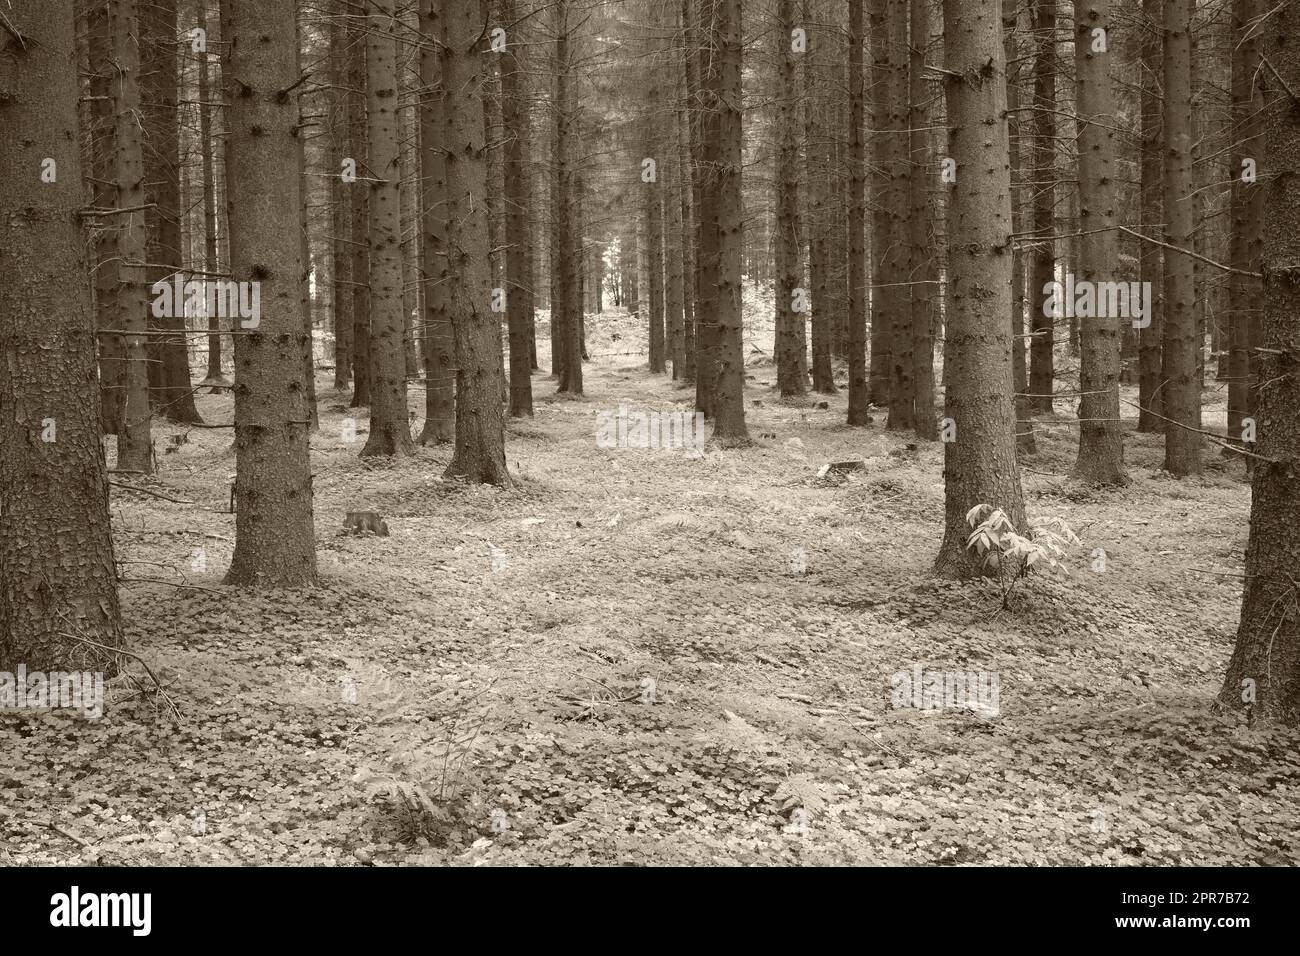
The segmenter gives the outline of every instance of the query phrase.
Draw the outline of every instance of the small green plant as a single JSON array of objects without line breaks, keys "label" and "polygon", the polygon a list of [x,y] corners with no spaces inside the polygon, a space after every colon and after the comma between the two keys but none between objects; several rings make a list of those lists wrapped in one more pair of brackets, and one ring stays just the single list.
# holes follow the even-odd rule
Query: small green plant
[{"label": "small green plant", "polygon": [[968,539],[967,550],[972,551],[982,567],[995,575],[1001,588],[1001,607],[1009,610],[1011,595],[1017,584],[1026,577],[1035,565],[1068,574],[1064,561],[1066,546],[1080,544],[1079,539],[1063,519],[1052,517],[1030,519],[1027,537],[1019,533],[1012,521],[1003,511],[988,504],[978,504],[967,513],[966,520],[974,530]]}]

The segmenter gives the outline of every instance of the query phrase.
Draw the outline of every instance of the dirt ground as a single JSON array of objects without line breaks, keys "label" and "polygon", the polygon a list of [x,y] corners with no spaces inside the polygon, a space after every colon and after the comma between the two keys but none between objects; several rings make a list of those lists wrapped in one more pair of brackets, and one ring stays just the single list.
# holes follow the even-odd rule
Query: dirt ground
[{"label": "dirt ground", "polygon": [[[644,370],[636,325],[619,313],[591,318],[585,399],[559,399],[544,374],[535,377],[536,419],[508,425],[513,489],[466,487],[440,479],[451,449],[434,447],[398,464],[359,460],[367,422],[345,443],[346,398],[319,376],[321,431],[312,439],[320,586],[310,591],[239,591],[220,584],[233,548],[231,431],[159,426],[160,474],[143,487],[177,501],[115,488],[112,508],[131,646],[163,682],[166,700],[139,666],[111,682],[104,719],[33,713],[0,716],[0,862],[12,864],[816,864],[1297,864],[1298,734],[1248,728],[1212,708],[1236,631],[1249,496],[1242,465],[1209,452],[1205,477],[1179,482],[1162,475],[1159,436],[1126,434],[1131,486],[1098,493],[1068,481],[1076,438],[1063,400],[1022,474],[1030,516],[1062,516],[1084,542],[1069,558],[1069,575],[1033,575],[1004,612],[990,585],[939,582],[928,574],[943,522],[941,448],[884,432],[883,414],[866,430],[844,427],[845,395],[780,403],[771,365],[755,352],[744,403],[754,445],[693,456],[674,450],[600,450],[593,439],[598,409],[689,410],[692,393]],[[914,668],[998,674],[999,716],[891,706],[891,676]],[[344,535],[346,510],[376,509],[391,529],[388,537]],[[864,473],[818,479],[822,463],[862,457]],[[230,396],[200,396],[206,421],[229,422]],[[1223,425],[1223,394],[1208,389],[1207,425]],[[189,440],[162,452],[171,433]]]}]

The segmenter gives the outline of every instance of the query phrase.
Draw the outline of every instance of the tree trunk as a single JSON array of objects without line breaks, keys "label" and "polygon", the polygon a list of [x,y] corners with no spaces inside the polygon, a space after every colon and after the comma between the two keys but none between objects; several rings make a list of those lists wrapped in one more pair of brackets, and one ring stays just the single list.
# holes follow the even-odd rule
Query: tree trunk
[{"label": "tree trunk", "polygon": [[945,357],[946,425],[956,431],[945,444],[945,533],[934,568],[942,576],[963,577],[979,571],[965,547],[971,530],[965,518],[974,506],[985,503],[1003,511],[1018,529],[1026,525],[1016,454],[1010,333],[1012,232],[1004,49],[1000,38],[1000,0],[944,0],[945,88],[949,132],[948,155],[956,162],[956,182],[951,186],[948,223],[949,279]]},{"label": "tree trunk", "polygon": [[516,0],[501,0],[501,20],[508,25],[509,35],[501,69],[502,111],[505,145],[503,168],[507,248],[506,255],[506,281],[510,392],[509,413],[512,417],[532,417],[531,356],[528,328],[528,290],[533,286],[527,245],[529,204],[527,164],[530,160],[526,60],[521,26],[517,25]]},{"label": "tree trunk", "polygon": [[909,0],[888,0],[888,35],[885,48],[887,77],[885,110],[888,162],[886,192],[887,247],[883,256],[884,274],[873,278],[872,300],[880,303],[880,309],[872,308],[872,322],[885,322],[889,330],[889,408],[886,427],[891,430],[914,430],[915,394],[911,304],[909,230],[910,196],[909,192],[908,73],[908,36]]},{"label": "tree trunk", "polygon": [[[794,0],[778,0],[774,36],[774,52],[778,66],[775,110],[777,158],[775,184],[776,192],[774,238],[775,242],[775,343],[778,391],[784,398],[804,395],[807,388],[803,372],[802,342],[807,295],[801,276],[802,226],[799,205],[799,131],[797,122],[798,96],[796,69],[797,54],[791,51],[795,12]],[[800,302],[795,302],[796,289],[801,289]]]},{"label": "tree trunk", "polygon": [[832,359],[835,317],[832,305],[832,275],[836,266],[831,258],[832,251],[831,234],[833,216],[830,171],[826,160],[825,117],[822,112],[824,91],[828,85],[822,74],[826,60],[825,51],[830,45],[830,32],[819,30],[810,17],[811,0],[805,0],[803,14],[808,46],[804,61],[806,159],[805,168],[808,185],[808,215],[807,219],[809,272],[812,306],[812,385],[814,391],[824,394],[835,394]]},{"label": "tree trunk", "polygon": [[1220,699],[1227,706],[1270,721],[1300,724],[1300,604],[1294,575],[1300,561],[1300,382],[1295,359],[1300,352],[1300,191],[1294,170],[1300,169],[1300,118],[1293,92],[1300,89],[1300,51],[1293,42],[1300,33],[1300,9],[1292,4],[1272,9],[1261,27],[1263,52],[1273,70],[1255,74],[1272,109],[1265,114],[1261,168],[1270,172],[1266,182],[1249,188],[1266,191],[1262,246],[1264,305],[1256,418],[1258,422],[1257,453],[1265,459],[1254,461],[1250,531],[1245,564],[1245,584],[1239,628]]},{"label": "tree trunk", "polygon": [[[1013,248],[1012,279],[1012,307],[1011,318],[1013,377],[1015,397],[1017,448],[1021,454],[1034,454],[1036,447],[1030,404],[1025,394],[1028,390],[1026,328],[1026,308],[1028,300],[1037,301],[1037,295],[1026,297],[1025,255],[1022,244],[1018,243]],[[1018,30],[1018,13],[1014,0],[1003,0],[1002,8],[1005,52],[1007,64],[1008,132],[1010,147],[1010,173],[1012,184],[1012,219],[1014,232],[1019,236],[1026,232],[1023,175],[1021,158],[1020,77]],[[911,125],[914,130],[922,125],[914,119]],[[913,0],[925,8],[924,0]]]},{"label": "tree trunk", "polygon": [[[0,51],[5,73],[4,96],[0,98],[0,168],[7,171],[0,182],[0,340],[0,502],[0,670],[92,670],[113,673],[122,637],[98,406],[95,331],[88,266],[79,213],[83,205],[77,110],[79,93],[72,0],[11,0],[6,6]],[[41,181],[45,159],[55,160],[54,181]]]},{"label": "tree trunk", "polygon": [[[351,242],[352,192],[354,184],[343,182],[341,163],[350,154],[349,137],[351,125],[351,97],[345,88],[333,93],[333,112],[330,135],[331,149],[329,167],[332,201],[333,254],[334,360],[334,388],[340,391],[346,390],[350,381],[352,361],[353,313],[353,251]],[[350,54],[347,44],[348,35],[345,23],[346,0],[338,0],[338,11],[330,22],[330,69],[332,82],[340,88],[348,83]]]},{"label": "tree trunk", "polygon": [[350,158],[355,161],[357,180],[350,184],[352,213],[351,225],[353,289],[353,326],[352,339],[353,395],[349,407],[367,407],[370,403],[371,366],[370,353],[371,307],[370,284],[369,191],[364,181],[372,175],[368,164],[366,83],[367,71],[367,45],[365,37],[365,16],[358,13],[367,8],[355,3],[351,8],[352,16],[349,25],[349,43],[353,47],[349,85],[352,102],[350,136]]},{"label": "tree trunk", "polygon": [[307,397],[303,359],[304,337],[299,286],[302,250],[299,229],[300,182],[297,158],[299,116],[296,25],[293,5],[271,5],[258,0],[223,0],[222,24],[227,50],[224,74],[228,82],[229,128],[226,181],[229,205],[231,272],[235,280],[259,282],[261,313],[256,325],[244,320],[235,339],[236,542],[226,582],[240,585],[293,586],[314,584],[316,576]]},{"label": "tree trunk", "polygon": [[[220,205],[217,200],[215,156],[218,150],[217,139],[213,131],[211,98],[215,95],[210,79],[211,57],[215,52],[212,42],[215,34],[220,34],[219,24],[207,19],[207,0],[198,0],[198,25],[206,34],[207,52],[200,54],[199,78],[200,150],[202,155],[204,224],[204,255],[205,271],[220,272],[218,249],[218,220]],[[230,386],[222,373],[222,349],[220,316],[210,314],[207,318],[208,336],[207,370],[203,384],[213,393],[220,393]],[[218,26],[214,32],[209,26]],[[205,282],[212,280],[205,276]]]},{"label": "tree trunk", "polygon": [[[1141,110],[1140,199],[1143,234],[1154,238],[1163,220],[1162,100],[1159,90],[1159,63],[1162,46],[1162,0],[1143,0],[1142,12],[1141,79]],[[1163,432],[1163,375],[1162,362],[1164,311],[1163,250],[1153,243],[1141,242],[1139,252],[1141,281],[1159,297],[1152,305],[1151,323],[1139,332],[1139,409],[1138,431],[1150,433]]]},{"label": "tree trunk", "polygon": [[[454,442],[456,430],[455,383],[455,346],[448,306],[451,281],[446,252],[446,212],[447,184],[444,145],[444,89],[440,82],[439,54],[436,44],[425,42],[420,53],[421,92],[420,123],[420,178],[422,185],[422,226],[425,234],[422,246],[422,268],[425,285],[424,303],[425,329],[421,340],[425,372],[425,420],[419,440],[421,445],[438,445]],[[420,0],[420,30],[425,37],[434,38],[441,36],[440,8],[436,0]]]},{"label": "tree trunk", "polygon": [[[1261,65],[1259,35],[1249,28],[1262,11],[1259,0],[1233,0],[1231,36],[1236,40],[1232,56],[1232,100],[1233,122],[1229,169],[1231,180],[1231,217],[1230,264],[1239,271],[1258,271],[1264,250],[1262,243],[1265,191],[1257,182],[1247,182],[1247,161],[1254,163],[1257,177],[1262,140],[1264,103],[1262,87],[1255,81]],[[1255,402],[1258,339],[1263,298],[1261,281],[1235,272],[1229,275],[1228,335],[1229,365],[1228,437],[1235,442],[1242,439],[1243,419],[1252,414]]]},{"label": "tree trunk", "polygon": [[[868,387],[866,345],[866,318],[869,292],[866,271],[865,229],[866,201],[865,84],[863,0],[849,0],[848,21],[849,126],[848,269],[848,317],[849,389],[847,421],[850,426],[862,426],[872,421],[867,409],[872,397]],[[873,361],[883,353],[887,339],[883,334],[882,311],[873,313],[872,333]],[[883,17],[876,17],[878,1],[873,6],[873,31],[883,26]],[[882,49],[886,41],[881,37],[873,41],[873,50]],[[878,226],[873,234],[882,235]],[[877,200],[884,198],[877,190]]]},{"label": "tree trunk", "polygon": [[444,95],[444,146],[447,172],[446,245],[449,291],[448,305],[455,340],[456,376],[456,437],[453,457],[445,477],[502,485],[511,483],[505,463],[503,398],[505,383],[499,319],[490,309],[491,284],[486,197],[487,156],[485,151],[482,96],[485,75],[482,4],[476,0],[451,0],[443,6],[440,60]]},{"label": "tree trunk", "polygon": [[371,331],[369,343],[371,378],[370,428],[361,456],[406,456],[415,452],[409,425],[406,392],[405,315],[402,274],[403,262],[400,199],[401,166],[397,116],[397,82],[396,35],[399,26],[394,13],[394,0],[368,0],[366,24],[366,87],[368,150],[367,176],[371,178],[367,198],[369,225]]},{"label": "tree trunk", "polygon": [[1055,316],[1048,314],[1044,304],[1050,284],[1055,281],[1055,197],[1057,176],[1056,167],[1056,67],[1055,60],[1056,0],[1031,0],[1031,23],[1036,45],[1033,69],[1034,111],[1030,130],[1034,188],[1033,221],[1034,238],[1030,287],[1033,339],[1030,347],[1029,404],[1034,412],[1051,415],[1053,409]]},{"label": "tree trunk", "polygon": [[[1127,281],[1127,277],[1113,275],[1120,258],[1117,221],[1116,109],[1111,77],[1112,69],[1110,0],[1074,0],[1077,137],[1081,246],[1080,279],[1094,283]],[[1128,482],[1123,461],[1123,438],[1120,423],[1119,380],[1121,338],[1119,313],[1111,315],[1080,316],[1080,362],[1079,443],[1074,475],[1082,481],[1104,485],[1119,485]],[[1107,312],[1098,295],[1094,312]]]},{"label": "tree trunk", "polygon": [[[1187,253],[1167,248],[1165,259],[1165,314],[1163,348],[1163,414],[1165,418],[1165,468],[1176,477],[1200,473],[1201,435],[1196,431],[1201,425],[1197,334],[1195,312],[1195,276],[1192,259]],[[1191,250],[1194,242],[1194,176],[1191,133],[1192,89],[1191,25],[1195,0],[1165,0],[1165,22],[1163,68],[1165,102],[1164,121],[1164,195],[1165,243],[1180,250]]]},{"label": "tree trunk", "polygon": [[117,434],[117,469],[149,474],[154,470],[148,386],[147,317],[150,308],[145,272],[146,252],[145,203],[139,81],[140,70],[138,9],[136,0],[114,0],[109,7],[109,24],[113,45],[114,75],[111,83],[114,114],[113,172],[115,209],[135,211],[114,216],[117,230],[116,252],[118,256],[115,328],[125,333],[125,385],[124,422]]}]

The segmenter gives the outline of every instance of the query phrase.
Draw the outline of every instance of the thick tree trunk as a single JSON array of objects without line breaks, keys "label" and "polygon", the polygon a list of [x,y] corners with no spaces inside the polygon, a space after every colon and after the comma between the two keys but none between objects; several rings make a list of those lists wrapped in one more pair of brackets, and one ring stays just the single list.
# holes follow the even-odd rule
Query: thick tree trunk
[{"label": "thick tree trunk", "polygon": [[[570,43],[569,3],[561,0],[554,7],[557,25],[555,50],[556,92],[555,115],[556,218],[555,245],[552,260],[557,276],[554,292],[558,301],[553,303],[553,335],[557,337],[560,393],[579,394],[583,393],[583,309],[582,280],[583,268],[579,202],[579,180],[576,168],[577,138]],[[662,286],[660,282],[658,298],[651,294],[651,316],[662,306]]]},{"label": "thick tree trunk", "polygon": [[371,333],[369,342],[371,379],[370,428],[361,456],[406,456],[415,452],[409,425],[406,391],[405,312],[403,289],[403,261],[400,199],[401,165],[398,129],[396,35],[399,25],[394,13],[394,0],[369,0],[366,17],[368,173],[370,180],[367,200],[369,221]]},{"label": "thick tree trunk", "polygon": [[1272,108],[1265,115],[1261,169],[1270,173],[1265,183],[1250,188],[1266,190],[1262,250],[1264,301],[1257,407],[1258,435],[1256,450],[1263,459],[1254,462],[1249,540],[1246,553],[1244,594],[1236,644],[1221,694],[1223,704],[1268,721],[1300,724],[1300,597],[1294,576],[1300,561],[1300,381],[1295,361],[1300,349],[1300,195],[1295,170],[1300,169],[1300,115],[1293,95],[1300,87],[1300,51],[1294,40],[1300,33],[1300,8],[1291,3],[1272,10],[1263,24],[1263,53],[1277,76],[1266,70],[1256,75]]},{"label": "thick tree trunk", "polygon": [[454,453],[445,477],[502,485],[510,484],[505,460],[503,399],[505,384],[499,318],[490,310],[491,278],[489,261],[486,192],[487,163],[481,98],[485,75],[482,8],[479,0],[452,0],[443,6],[440,64],[444,90],[444,142],[447,175],[446,248],[449,283],[449,309],[455,342],[456,374],[456,436]]},{"label": "thick tree trunk", "polygon": [[[865,82],[863,0],[849,0],[848,25],[849,130],[848,260],[848,324],[849,386],[847,421],[850,426],[867,425],[872,420],[867,410],[873,396],[868,389],[866,345],[866,317],[869,295],[866,267],[865,232],[866,203]],[[873,312],[872,333],[872,350],[873,362],[882,355],[888,341],[884,333],[884,312],[877,310]],[[882,0],[878,0],[873,7],[872,25],[874,30],[883,26],[883,17],[876,17],[876,6],[883,6]],[[873,41],[873,50],[883,49],[885,41],[883,37]],[[877,202],[883,202],[885,193],[876,189]],[[882,228],[876,225],[873,235],[882,236]],[[877,209],[877,216],[884,216],[883,210]]]},{"label": "thick tree trunk", "polygon": [[913,427],[918,438],[931,441],[938,437],[935,401],[933,326],[935,306],[938,296],[938,272],[935,261],[930,188],[934,166],[929,133],[930,122],[926,103],[928,92],[925,70],[926,51],[930,38],[930,17],[929,0],[910,0],[909,78],[907,127],[910,146],[909,220],[906,231],[909,242],[907,279],[910,283],[910,324],[913,404]]},{"label": "thick tree trunk", "polygon": [[228,83],[229,129],[226,182],[229,204],[231,271],[235,281],[260,283],[260,315],[256,324],[243,320],[235,338],[236,543],[226,583],[245,585],[292,586],[314,584],[316,576],[307,396],[303,358],[304,338],[300,294],[302,245],[299,233],[300,182],[297,158],[299,114],[295,15],[292,5],[271,5],[259,0],[223,0],[222,31],[228,43],[224,73]]},{"label": "thick tree trunk", "polygon": [[[95,329],[88,267],[79,214],[83,204],[77,109],[79,93],[72,0],[11,0],[6,6],[0,51],[5,87],[0,106],[0,208],[0,378],[0,640],[0,669],[116,671],[115,654],[122,638],[108,506],[108,485],[101,445],[95,357]],[[42,165],[47,158],[55,160],[55,180],[42,182]]]},{"label": "thick tree trunk", "polygon": [[[1038,302],[1037,293],[1026,296],[1025,257],[1022,244],[1014,245],[1012,269],[1012,306],[1011,319],[1013,378],[1015,393],[1017,448],[1021,454],[1032,454],[1037,450],[1029,401],[1026,396],[1028,381],[1026,325],[1026,306],[1030,301]],[[1014,232],[1018,235],[1026,233],[1023,176],[1021,157],[1022,133],[1018,28],[1018,13],[1015,0],[1003,0],[1002,7],[1005,53],[1007,63],[1008,131],[1010,147],[1010,173],[1012,184],[1012,219]],[[913,120],[912,126],[915,130],[921,124]],[[913,0],[924,8],[924,0]]]},{"label": "thick tree trunk", "polygon": [[965,518],[974,506],[985,503],[1003,511],[1018,529],[1026,525],[1016,454],[1010,332],[1012,231],[1004,50],[1000,36],[1000,0],[944,0],[945,88],[949,128],[948,155],[956,162],[956,182],[951,186],[948,223],[949,277],[945,359],[946,398],[945,415],[956,434],[945,445],[945,532],[934,569],[943,576],[964,577],[978,570],[965,546],[971,530]]},{"label": "thick tree trunk", "polygon": [[349,407],[367,407],[370,403],[371,368],[370,349],[371,312],[370,279],[369,191],[366,181],[372,174],[368,160],[368,132],[366,90],[367,64],[364,5],[352,4],[349,28],[349,42],[353,48],[349,84],[352,101],[350,137],[350,158],[355,159],[357,180],[350,184],[352,213],[351,230],[352,249],[353,307],[352,355],[353,373],[353,395]]},{"label": "thick tree trunk", "polygon": [[[1201,425],[1197,330],[1195,314],[1195,276],[1192,257],[1184,252],[1165,249],[1165,305],[1162,412],[1165,418],[1165,468],[1177,477],[1201,472],[1199,429]],[[1165,0],[1164,65],[1164,197],[1165,243],[1180,250],[1191,250],[1194,242],[1194,174],[1192,148],[1192,80],[1191,29],[1195,0]]]},{"label": "thick tree trunk", "polygon": [[[1120,260],[1117,218],[1116,109],[1111,77],[1112,69],[1110,0],[1074,0],[1078,181],[1081,241],[1080,279],[1094,283],[1127,282],[1129,277],[1113,274]],[[1126,484],[1119,400],[1120,336],[1121,315],[1102,315],[1107,309],[1096,296],[1096,316],[1080,316],[1081,351],[1078,454],[1073,475],[1089,483],[1112,485]]]},{"label": "thick tree trunk", "polygon": [[915,425],[915,388],[909,277],[910,254],[908,220],[910,211],[909,180],[908,85],[908,40],[909,0],[888,0],[888,34],[885,50],[887,75],[885,115],[887,126],[888,156],[886,192],[887,247],[883,256],[884,274],[873,278],[872,300],[881,306],[872,310],[872,322],[885,322],[889,329],[889,408],[886,427],[891,430],[913,430]]}]

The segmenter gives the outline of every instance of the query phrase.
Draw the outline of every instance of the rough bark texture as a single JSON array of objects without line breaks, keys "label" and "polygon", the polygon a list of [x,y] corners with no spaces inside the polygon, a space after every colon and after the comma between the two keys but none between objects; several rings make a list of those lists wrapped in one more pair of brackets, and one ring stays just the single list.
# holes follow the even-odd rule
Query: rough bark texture
[{"label": "rough bark texture", "polygon": [[[1159,91],[1162,9],[1162,0],[1143,0],[1142,8],[1140,158],[1140,202],[1143,233],[1154,238],[1163,224],[1162,102]],[[1162,366],[1164,308],[1163,283],[1163,250],[1152,243],[1142,242],[1139,251],[1140,280],[1148,284],[1159,300],[1153,304],[1152,321],[1148,327],[1139,331],[1139,406],[1138,431],[1151,433],[1162,432],[1165,425],[1161,419],[1163,374]]]},{"label": "rough bark texture", "polygon": [[810,11],[814,4],[806,0],[803,19],[808,33],[808,51],[804,54],[805,118],[806,159],[805,174],[808,186],[808,214],[806,223],[808,236],[809,280],[812,303],[811,334],[813,391],[825,394],[835,393],[832,359],[835,317],[832,306],[832,276],[834,269],[831,238],[832,202],[830,171],[827,164],[824,138],[825,124],[821,109],[823,90],[827,83],[823,75],[830,35],[813,22]]},{"label": "rough bark texture", "polygon": [[[108,486],[100,440],[94,321],[86,250],[77,212],[83,205],[77,117],[78,85],[72,0],[14,0],[5,7],[5,31],[0,31],[0,129],[0,223],[0,432],[0,670],[115,670],[113,652],[122,642],[108,504]],[[41,181],[42,163],[48,157],[56,162],[56,181]]]},{"label": "rough bark texture", "polygon": [[[1293,97],[1300,88],[1300,50],[1294,42],[1300,34],[1300,9],[1292,4],[1276,8],[1263,28],[1263,53],[1277,72],[1258,75],[1272,109],[1266,113],[1262,168],[1269,178],[1256,188],[1266,191],[1263,239],[1264,313],[1261,334],[1262,354],[1257,402],[1258,454],[1270,460],[1255,462],[1242,610],[1235,648],[1220,697],[1224,704],[1270,721],[1300,724],[1300,595],[1294,575],[1300,563],[1300,368],[1300,183],[1300,111]],[[1253,687],[1253,703],[1245,692]]]},{"label": "rough bark texture", "polygon": [[371,324],[368,189],[365,180],[370,175],[367,157],[366,45],[362,5],[352,4],[348,33],[352,51],[348,85],[352,101],[350,116],[350,157],[356,161],[357,180],[350,184],[352,215],[351,221],[353,297],[352,361],[353,367],[353,394],[350,407],[364,407],[370,404],[370,332]]},{"label": "rough bark texture", "polygon": [[1009,315],[1011,304],[1011,223],[1009,149],[1006,115],[1005,65],[999,0],[944,0],[945,90],[950,131],[948,155],[957,163],[957,176],[949,194],[949,276],[945,360],[946,397],[945,415],[956,426],[955,440],[945,443],[945,534],[934,566],[943,576],[965,577],[977,571],[965,546],[971,530],[965,515],[977,504],[988,504],[1003,511],[1019,529],[1026,524],[1016,455]]},{"label": "rough bark texture", "polygon": [[487,165],[481,95],[485,72],[482,4],[476,0],[454,0],[443,5],[440,59],[444,95],[444,151],[447,175],[446,250],[449,281],[449,309],[455,342],[456,374],[456,446],[445,476],[506,486],[510,481],[505,462],[503,397],[505,386],[499,319],[490,309],[491,279],[488,255],[488,209],[485,200]]},{"label": "rough bark texture", "polygon": [[[1110,0],[1074,0],[1079,219],[1081,258],[1078,279],[1097,283],[1130,281],[1130,277],[1114,273],[1119,261],[1119,237],[1113,227],[1117,224],[1116,111],[1111,76],[1112,69]],[[1117,485],[1128,481],[1124,466],[1119,394],[1121,320],[1131,326],[1131,320],[1115,315],[1080,316],[1080,363],[1079,442],[1074,474],[1079,479],[1096,484]],[[1106,52],[1095,51],[1098,30],[1104,32]],[[1107,311],[1098,300],[1098,313]]]},{"label": "rough bark texture", "polygon": [[[1022,454],[1032,454],[1037,450],[1027,391],[1028,381],[1026,322],[1026,309],[1029,303],[1037,301],[1037,294],[1026,296],[1025,254],[1022,243],[1017,243],[1013,250],[1011,328],[1017,438],[1017,449]],[[1002,13],[1007,70],[1008,124],[1012,189],[1012,220],[1015,233],[1022,236],[1026,231],[1023,174],[1021,159],[1022,125],[1020,110],[1019,20],[1015,0],[1003,0]],[[923,0],[913,0],[924,8]],[[913,129],[920,125],[914,121]]]},{"label": "rough bark texture", "polygon": [[930,192],[934,166],[929,131],[930,123],[926,103],[929,93],[925,72],[926,51],[930,38],[930,0],[910,0],[909,112],[908,117],[910,164],[910,210],[907,231],[909,243],[910,323],[913,405],[913,426],[917,437],[926,440],[937,439],[937,419],[934,396],[935,392],[933,327],[935,307],[939,293],[938,272],[934,254],[934,234]]},{"label": "rough bark texture", "polygon": [[[1165,315],[1163,333],[1163,374],[1162,413],[1165,418],[1165,469],[1175,476],[1185,476],[1201,472],[1201,435],[1195,430],[1201,428],[1199,354],[1195,309],[1195,275],[1192,258],[1184,252],[1165,249]],[[1180,250],[1193,249],[1195,221],[1192,134],[1192,71],[1191,24],[1195,0],[1165,0],[1165,21],[1163,67],[1164,87],[1164,197],[1165,243]]]},{"label": "rough bark texture", "polygon": [[910,203],[908,187],[909,174],[908,93],[908,0],[888,0],[887,77],[885,118],[887,126],[888,157],[886,194],[887,246],[883,256],[884,273],[873,279],[872,300],[881,306],[872,310],[872,321],[887,323],[889,330],[889,409],[886,427],[891,430],[910,430],[914,428],[915,387],[909,276],[910,255],[908,222]]},{"label": "rough bark texture", "polygon": [[403,456],[413,453],[406,396],[405,311],[403,292],[403,264],[400,198],[401,167],[398,128],[396,35],[399,25],[394,15],[394,0],[369,0],[366,24],[367,75],[368,193],[371,331],[369,343],[371,379],[370,428],[361,456]]},{"label": "rough bark texture", "polygon": [[260,319],[255,327],[244,326],[235,337],[236,542],[227,584],[289,586],[314,584],[316,573],[309,443],[309,413],[303,359],[304,338],[300,294],[302,245],[299,233],[297,46],[293,6],[265,4],[262,0],[225,0],[222,9],[223,34],[228,42],[224,73],[228,86],[230,136],[227,151],[227,186],[232,275],[236,281],[260,283]]}]

